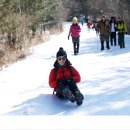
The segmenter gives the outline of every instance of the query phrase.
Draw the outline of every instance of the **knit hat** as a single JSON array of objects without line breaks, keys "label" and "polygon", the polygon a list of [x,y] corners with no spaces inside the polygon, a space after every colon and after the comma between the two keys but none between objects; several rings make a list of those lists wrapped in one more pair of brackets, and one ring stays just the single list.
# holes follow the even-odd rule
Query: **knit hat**
[{"label": "knit hat", "polygon": [[61,47],[60,46],[58,53],[57,51],[56,58],[58,58],[60,56],[67,56],[66,50],[65,52],[64,49]]},{"label": "knit hat", "polygon": [[72,22],[74,22],[74,20],[77,24],[78,20],[77,17],[73,17]]}]

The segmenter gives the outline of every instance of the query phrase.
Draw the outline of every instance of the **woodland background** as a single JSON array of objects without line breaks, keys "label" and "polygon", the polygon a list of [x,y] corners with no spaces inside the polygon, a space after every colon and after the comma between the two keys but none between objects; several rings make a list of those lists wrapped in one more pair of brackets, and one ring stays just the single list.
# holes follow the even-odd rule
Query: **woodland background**
[{"label": "woodland background", "polygon": [[63,30],[62,25],[62,23],[69,20],[71,21],[71,18],[75,16],[79,18],[82,15],[86,17],[90,16],[93,18],[101,17],[101,15],[105,15],[109,18],[114,15],[116,17],[120,16],[123,18],[127,25],[128,33],[130,33],[130,1],[128,0],[0,0],[0,64],[1,70],[3,66],[8,66],[8,64],[16,61],[19,59],[23,58],[27,55],[28,51],[28,48],[35,45],[45,41],[48,40],[50,35],[55,33],[55,34],[60,32]]}]

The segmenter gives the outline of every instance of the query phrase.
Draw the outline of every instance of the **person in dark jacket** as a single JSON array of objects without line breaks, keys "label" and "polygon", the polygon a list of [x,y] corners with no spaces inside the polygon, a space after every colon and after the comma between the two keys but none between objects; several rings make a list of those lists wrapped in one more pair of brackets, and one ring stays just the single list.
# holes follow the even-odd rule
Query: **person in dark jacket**
[{"label": "person in dark jacket", "polygon": [[109,23],[110,23],[110,36],[111,46],[113,46],[113,39],[114,41],[114,46],[116,46],[116,35],[117,27],[116,18],[115,17],[111,17],[111,19]]},{"label": "person in dark jacket", "polygon": [[70,28],[68,36],[68,41],[71,34],[73,44],[74,54],[74,55],[78,55],[76,54],[79,53],[79,46],[80,42],[79,44],[80,40],[80,35],[81,29],[79,25],[78,24],[77,18],[75,17],[74,16],[72,21],[73,23],[70,27]]},{"label": "person in dark jacket", "polygon": [[63,48],[61,47],[60,46],[59,50],[56,55],[56,60],[54,64],[54,68],[50,71],[49,78],[49,84],[52,89],[53,87],[55,91],[57,96],[62,99],[67,99],[72,102],[76,102],[78,104],[76,105],[81,105],[83,103],[83,99],[84,99],[83,95],[78,88],[77,83],[79,83],[81,79],[79,72],[73,67],[69,60],[68,61],[67,55]]},{"label": "person in dark jacket", "polygon": [[110,49],[109,43],[110,29],[110,25],[108,19],[107,20],[106,16],[102,16],[101,20],[97,25],[97,27],[99,31],[100,37],[101,47],[101,51],[104,50],[104,42],[106,42],[106,48],[109,49]]}]

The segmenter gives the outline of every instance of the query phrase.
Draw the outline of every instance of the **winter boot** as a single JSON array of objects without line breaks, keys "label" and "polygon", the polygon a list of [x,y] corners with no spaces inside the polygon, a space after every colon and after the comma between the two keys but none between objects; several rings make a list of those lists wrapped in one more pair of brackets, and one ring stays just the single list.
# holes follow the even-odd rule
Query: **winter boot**
[{"label": "winter boot", "polygon": [[75,102],[75,98],[71,91],[67,88],[66,87],[63,91],[63,94],[66,99],[69,99],[69,101],[74,102]]},{"label": "winter boot", "polygon": [[80,91],[76,91],[75,93],[75,97],[77,105],[81,105],[83,103],[84,97]]}]

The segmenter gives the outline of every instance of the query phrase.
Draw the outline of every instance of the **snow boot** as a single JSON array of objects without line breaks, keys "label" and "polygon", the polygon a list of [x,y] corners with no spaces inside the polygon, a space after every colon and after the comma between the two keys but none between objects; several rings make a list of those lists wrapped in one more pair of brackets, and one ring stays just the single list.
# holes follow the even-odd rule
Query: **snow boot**
[{"label": "snow boot", "polygon": [[83,103],[84,97],[80,91],[76,91],[75,94],[75,98],[77,105],[81,105]]},{"label": "snow boot", "polygon": [[75,98],[71,91],[67,88],[66,87],[63,91],[63,94],[66,99],[69,99],[69,101],[74,102],[75,102]]}]

